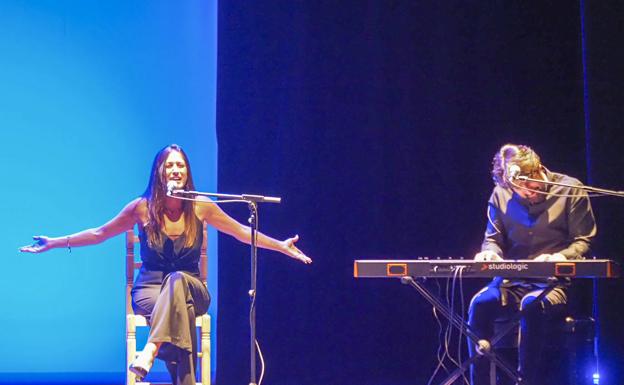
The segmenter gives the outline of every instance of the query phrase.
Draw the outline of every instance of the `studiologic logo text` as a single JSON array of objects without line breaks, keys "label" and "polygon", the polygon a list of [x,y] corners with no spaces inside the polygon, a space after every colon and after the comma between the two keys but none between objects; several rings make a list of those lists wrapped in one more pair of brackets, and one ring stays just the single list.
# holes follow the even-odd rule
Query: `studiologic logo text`
[{"label": "studiologic logo text", "polygon": [[516,271],[521,271],[528,270],[528,264],[524,263],[493,263],[489,264],[483,264],[480,271],[491,270],[502,270],[511,271],[515,270]]}]

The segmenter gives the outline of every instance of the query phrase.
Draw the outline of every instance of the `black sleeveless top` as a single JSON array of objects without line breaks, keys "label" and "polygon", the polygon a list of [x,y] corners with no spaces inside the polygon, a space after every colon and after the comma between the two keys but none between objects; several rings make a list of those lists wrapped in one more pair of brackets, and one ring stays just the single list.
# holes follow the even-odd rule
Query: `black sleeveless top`
[{"label": "black sleeveless top", "polygon": [[152,271],[159,271],[166,274],[173,271],[185,271],[193,274],[199,276],[199,264],[203,239],[202,222],[195,216],[198,230],[197,236],[191,247],[184,247],[186,240],[184,233],[174,240],[170,239],[161,229],[162,237],[162,244],[151,247],[148,243],[148,237],[143,228],[139,228],[140,250],[140,255],[143,264],[140,273],[144,273],[145,270]]}]

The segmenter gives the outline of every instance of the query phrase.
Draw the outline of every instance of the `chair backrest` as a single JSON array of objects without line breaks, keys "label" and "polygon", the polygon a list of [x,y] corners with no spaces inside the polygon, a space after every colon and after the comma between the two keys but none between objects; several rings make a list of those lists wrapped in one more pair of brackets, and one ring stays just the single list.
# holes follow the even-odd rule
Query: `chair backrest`
[{"label": "chair backrest", "polygon": [[[133,229],[126,231],[126,310],[126,314],[133,314],[131,294],[135,275],[135,271],[141,268],[143,262],[135,260],[135,244],[139,243],[139,237],[135,234]],[[199,265],[200,278],[207,287],[208,265],[207,247],[208,243],[207,225],[204,221],[202,228],[203,236]]]}]

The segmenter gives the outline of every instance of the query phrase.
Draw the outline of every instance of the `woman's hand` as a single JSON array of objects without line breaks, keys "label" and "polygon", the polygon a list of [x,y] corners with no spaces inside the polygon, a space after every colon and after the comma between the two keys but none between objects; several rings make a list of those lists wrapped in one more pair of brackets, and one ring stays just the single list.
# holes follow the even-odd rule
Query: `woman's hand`
[{"label": "woman's hand", "polygon": [[50,238],[45,236],[33,236],[34,242],[30,245],[24,246],[19,249],[20,252],[38,253],[46,251],[52,248],[52,246],[50,242]]},{"label": "woman's hand", "polygon": [[283,253],[306,264],[312,263],[312,260],[303,253],[295,246],[295,242],[297,242],[299,238],[297,234],[293,237],[285,240],[281,242],[283,247],[282,250]]}]

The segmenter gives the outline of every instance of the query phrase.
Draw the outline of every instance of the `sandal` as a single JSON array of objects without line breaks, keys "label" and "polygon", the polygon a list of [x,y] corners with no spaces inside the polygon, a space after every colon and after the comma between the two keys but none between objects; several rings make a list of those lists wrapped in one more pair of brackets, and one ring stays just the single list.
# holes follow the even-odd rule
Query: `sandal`
[{"label": "sandal", "polygon": [[135,374],[137,381],[142,381],[146,377],[152,366],[154,360],[152,354],[143,350],[138,356],[130,365],[129,368],[130,371]]}]

